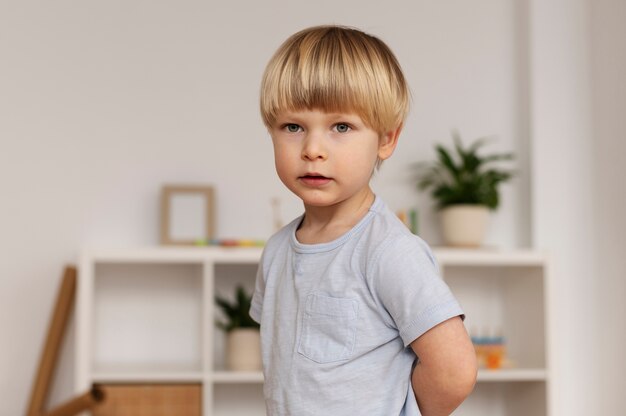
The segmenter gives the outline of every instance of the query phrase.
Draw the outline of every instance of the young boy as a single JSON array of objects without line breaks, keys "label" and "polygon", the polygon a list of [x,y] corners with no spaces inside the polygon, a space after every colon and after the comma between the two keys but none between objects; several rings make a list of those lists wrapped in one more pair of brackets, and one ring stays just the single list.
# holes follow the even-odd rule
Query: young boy
[{"label": "young boy", "polygon": [[472,392],[476,377],[475,352],[462,322],[463,311],[439,275],[437,265],[426,243],[414,236],[373,192],[368,184],[376,167],[393,153],[408,109],[409,93],[403,74],[392,52],[381,40],[352,28],[333,26],[309,28],[293,35],[280,47],[267,66],[261,86],[261,114],[273,141],[276,170],[282,182],[304,202],[304,215],[291,222],[269,240],[260,262],[250,314],[261,326],[267,415],[296,416],[309,415],[346,416],[448,415]]}]

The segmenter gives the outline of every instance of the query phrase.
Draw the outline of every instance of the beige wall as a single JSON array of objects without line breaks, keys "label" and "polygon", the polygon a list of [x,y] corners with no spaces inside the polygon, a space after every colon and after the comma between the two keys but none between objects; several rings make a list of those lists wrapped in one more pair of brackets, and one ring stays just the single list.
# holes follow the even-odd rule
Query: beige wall
[{"label": "beige wall", "polygon": [[624,411],[623,394],[626,388],[626,361],[622,358],[626,347],[626,324],[622,321],[626,314],[626,217],[626,165],[624,159],[626,152],[626,83],[624,79],[626,66],[626,2],[615,0],[590,1],[591,31],[591,80],[593,88],[593,154],[594,167],[595,237],[597,253],[597,269],[590,278],[597,284],[596,300],[597,310],[596,330],[593,334],[595,344],[590,365],[595,366],[598,414],[619,414]]},{"label": "beige wall", "polygon": [[552,322],[549,339],[553,351],[551,363],[551,386],[554,399],[549,405],[553,415],[581,415],[593,414],[595,398],[589,392],[593,385],[591,381],[593,370],[584,364],[593,349],[589,330],[595,326],[595,311],[593,303],[594,283],[589,277],[593,272],[595,260],[593,246],[593,168],[591,156],[592,142],[588,44],[589,38],[587,0],[559,0],[555,1],[531,0],[530,5],[530,91],[531,170],[533,246],[551,251],[553,262],[550,309]]},{"label": "beige wall", "polygon": [[549,2],[530,1],[530,67],[531,91],[530,108],[533,245],[551,249],[554,260],[554,328],[550,338],[556,353],[552,364],[554,396],[552,407],[556,415],[623,414],[622,394],[626,385],[626,367],[621,356],[626,348],[626,326],[622,321],[625,315],[626,277],[626,221],[623,214],[626,208],[626,171],[622,162],[626,149],[626,85],[622,77],[626,70],[626,4],[619,1],[566,0]]}]

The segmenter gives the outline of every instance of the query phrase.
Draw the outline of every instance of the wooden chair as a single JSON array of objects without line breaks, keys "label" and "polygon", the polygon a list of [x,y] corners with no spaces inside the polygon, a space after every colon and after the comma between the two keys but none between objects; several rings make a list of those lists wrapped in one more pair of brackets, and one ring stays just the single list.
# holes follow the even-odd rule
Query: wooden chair
[{"label": "wooden chair", "polygon": [[95,386],[90,390],[76,397],[69,400],[49,411],[43,410],[50,388],[51,381],[55,370],[59,351],[74,300],[77,281],[77,272],[75,266],[67,266],[64,273],[51,320],[49,326],[37,373],[32,387],[27,416],[71,416],[92,408],[104,399],[104,394],[101,389]]}]

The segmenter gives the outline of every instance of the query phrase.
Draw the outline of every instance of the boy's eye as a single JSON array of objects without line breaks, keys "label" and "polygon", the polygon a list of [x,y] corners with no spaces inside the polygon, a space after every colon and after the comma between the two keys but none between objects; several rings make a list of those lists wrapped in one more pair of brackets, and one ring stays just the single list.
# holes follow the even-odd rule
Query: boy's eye
[{"label": "boy's eye", "polygon": [[344,133],[349,131],[350,130],[350,126],[348,124],[344,123],[338,123],[335,127],[336,131],[340,133]]},{"label": "boy's eye", "polygon": [[301,129],[301,127],[299,125],[290,123],[285,126],[286,130],[291,133],[296,133],[300,131]]}]

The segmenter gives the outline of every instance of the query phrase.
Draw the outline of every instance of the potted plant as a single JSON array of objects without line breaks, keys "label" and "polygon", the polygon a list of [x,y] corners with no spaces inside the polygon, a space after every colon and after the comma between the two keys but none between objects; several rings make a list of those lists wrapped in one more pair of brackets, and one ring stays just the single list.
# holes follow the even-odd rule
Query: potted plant
[{"label": "potted plant", "polygon": [[435,145],[437,159],[433,162],[423,162],[418,164],[418,188],[422,190],[431,189],[431,195],[437,204],[437,208],[441,215],[442,230],[446,244],[454,246],[476,247],[482,244],[486,230],[489,211],[497,208],[499,204],[499,185],[512,177],[513,172],[494,166],[494,162],[514,159],[511,153],[479,155],[478,150],[487,143],[487,138],[477,139],[465,149],[457,132],[453,132],[454,149],[448,149],[439,144]]},{"label": "potted plant", "polygon": [[258,371],[262,369],[260,345],[260,337],[259,324],[252,319],[249,314],[252,296],[248,294],[242,286],[237,286],[235,290],[235,298],[232,302],[225,298],[218,296],[215,299],[217,304],[223,313],[225,319],[216,321],[216,325],[227,333],[227,348],[226,352],[227,366],[229,370],[238,371]]}]

